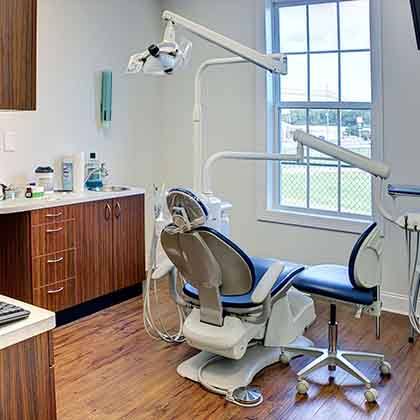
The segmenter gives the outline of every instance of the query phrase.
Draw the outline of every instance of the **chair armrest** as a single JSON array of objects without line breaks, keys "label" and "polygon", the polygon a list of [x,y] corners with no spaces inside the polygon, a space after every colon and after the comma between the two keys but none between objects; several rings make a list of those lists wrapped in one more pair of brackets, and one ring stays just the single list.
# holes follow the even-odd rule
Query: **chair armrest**
[{"label": "chair armrest", "polygon": [[174,267],[174,265],[169,259],[165,258],[165,260],[160,264],[157,267],[154,271],[152,275],[152,280],[157,280],[162,278],[171,272],[171,271]]},{"label": "chair armrest", "polygon": [[284,265],[280,261],[276,261],[278,262],[273,263],[261,279],[251,295],[251,299],[253,303],[258,304],[262,303],[269,295],[280,274],[284,271]]}]

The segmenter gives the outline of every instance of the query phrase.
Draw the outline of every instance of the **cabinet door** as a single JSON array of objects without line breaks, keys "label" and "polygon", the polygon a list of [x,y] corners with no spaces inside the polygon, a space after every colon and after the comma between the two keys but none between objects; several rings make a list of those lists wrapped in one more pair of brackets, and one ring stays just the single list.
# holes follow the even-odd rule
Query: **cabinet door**
[{"label": "cabinet door", "polygon": [[144,196],[142,195],[113,200],[114,214],[114,248],[113,252],[114,260],[114,272],[117,288],[120,289],[134,285],[143,281],[145,277],[145,258],[144,215]]},{"label": "cabinet door", "polygon": [[113,275],[113,266],[112,262],[113,254],[113,222],[112,211],[113,203],[110,199],[109,201],[101,201],[83,204],[77,206],[77,214],[76,218],[77,222],[76,234],[77,242],[77,285],[78,303],[87,301],[100,296],[105,295],[115,290],[115,285]]},{"label": "cabinet door", "polygon": [[37,37],[37,0],[0,0],[0,109],[15,110],[36,110],[36,61],[37,53],[36,49]]},{"label": "cabinet door", "polygon": [[4,420],[8,419],[25,420],[56,420],[56,411],[54,385],[54,369],[49,356],[49,333],[37,336],[0,351],[0,418]]}]

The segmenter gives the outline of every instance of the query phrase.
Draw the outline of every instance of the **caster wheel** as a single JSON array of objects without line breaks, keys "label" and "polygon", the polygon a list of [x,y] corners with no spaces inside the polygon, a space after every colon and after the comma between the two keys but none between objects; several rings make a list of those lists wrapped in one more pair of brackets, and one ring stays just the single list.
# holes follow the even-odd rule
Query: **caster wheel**
[{"label": "caster wheel", "polygon": [[285,364],[283,365],[288,365],[290,363],[291,357],[287,352],[283,352],[280,356],[280,360],[279,358],[280,363]]},{"label": "caster wheel", "polygon": [[303,380],[299,380],[296,386],[297,393],[300,395],[305,395],[308,393],[309,387],[309,383],[306,381],[302,379]]},{"label": "caster wheel", "polygon": [[380,365],[380,371],[382,375],[386,376],[391,374],[391,364],[389,362],[383,361]]},{"label": "caster wheel", "polygon": [[378,394],[378,393],[374,388],[370,388],[366,390],[364,394],[365,398],[368,403],[373,403],[377,402]]}]

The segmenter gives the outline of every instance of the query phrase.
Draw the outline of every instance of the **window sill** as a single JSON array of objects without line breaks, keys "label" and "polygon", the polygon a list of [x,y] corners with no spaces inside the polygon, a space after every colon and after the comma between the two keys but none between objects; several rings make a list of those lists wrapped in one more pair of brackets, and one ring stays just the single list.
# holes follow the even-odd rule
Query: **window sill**
[{"label": "window sill", "polygon": [[278,209],[266,209],[258,213],[258,221],[305,227],[309,228],[327,230],[355,234],[361,234],[369,225],[371,221],[367,219],[348,218],[317,214]]}]

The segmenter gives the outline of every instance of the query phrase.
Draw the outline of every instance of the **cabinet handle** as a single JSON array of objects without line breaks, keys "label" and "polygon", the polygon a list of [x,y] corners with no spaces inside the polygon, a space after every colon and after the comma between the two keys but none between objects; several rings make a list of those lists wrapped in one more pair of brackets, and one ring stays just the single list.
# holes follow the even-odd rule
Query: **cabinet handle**
[{"label": "cabinet handle", "polygon": [[121,206],[119,202],[117,202],[116,205],[116,218],[119,219],[121,215]]},{"label": "cabinet handle", "polygon": [[61,288],[54,290],[48,290],[47,293],[50,294],[56,294],[62,292],[64,289],[64,287],[61,287]]},{"label": "cabinet handle", "polygon": [[46,233],[50,234],[48,233],[56,233],[61,231],[65,228],[61,227],[60,228],[54,229],[48,229],[47,228]]},{"label": "cabinet handle", "polygon": [[62,216],[64,214],[61,212],[54,214],[47,214],[46,217],[49,218],[54,218]]},{"label": "cabinet handle", "polygon": [[108,221],[109,221],[111,217],[111,213],[112,211],[111,207],[109,203],[108,202],[105,206],[105,220]]},{"label": "cabinet handle", "polygon": [[49,260],[47,261],[49,265],[50,264],[56,264],[61,262],[64,261],[64,257],[59,258],[54,260]]}]

